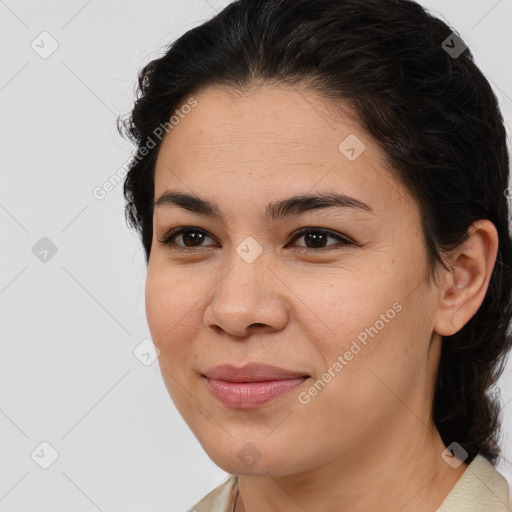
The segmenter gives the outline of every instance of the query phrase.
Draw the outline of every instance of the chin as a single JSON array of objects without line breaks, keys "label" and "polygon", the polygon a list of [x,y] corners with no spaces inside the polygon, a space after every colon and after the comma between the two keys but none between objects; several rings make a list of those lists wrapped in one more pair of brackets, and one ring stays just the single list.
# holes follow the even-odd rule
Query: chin
[{"label": "chin", "polygon": [[254,476],[282,476],[295,472],[298,468],[292,469],[291,467],[294,463],[286,453],[270,446],[258,448],[255,443],[245,440],[238,440],[228,439],[228,446],[224,446],[213,440],[212,444],[208,445],[201,443],[205,451],[209,457],[219,468],[228,473],[237,475]]}]

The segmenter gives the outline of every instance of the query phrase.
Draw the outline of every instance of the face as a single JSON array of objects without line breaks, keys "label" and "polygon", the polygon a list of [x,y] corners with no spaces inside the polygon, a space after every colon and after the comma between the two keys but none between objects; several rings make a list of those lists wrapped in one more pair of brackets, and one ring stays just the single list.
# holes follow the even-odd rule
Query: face
[{"label": "face", "polygon": [[[216,207],[218,216],[194,201],[162,199],[154,210],[154,230],[146,284],[146,314],[153,341],[160,350],[159,362],[164,381],[175,405],[211,459],[228,473],[254,475],[285,475],[320,467],[342,455],[347,462],[378,450],[389,432],[425,428],[417,417],[428,418],[437,355],[431,345],[437,295],[426,281],[427,262],[418,209],[406,189],[394,180],[375,141],[349,116],[332,116],[333,107],[306,89],[266,86],[236,95],[232,90],[208,88],[195,96],[197,104],[163,139],[155,169],[155,203],[169,191],[196,196]],[[297,374],[294,379],[274,375],[271,383],[238,384],[204,377],[217,365],[229,364],[239,368],[249,363],[269,364]],[[303,196],[337,196],[339,201],[291,200]],[[276,208],[276,203],[290,200],[288,207]],[[252,380],[264,380],[254,372]]]}]

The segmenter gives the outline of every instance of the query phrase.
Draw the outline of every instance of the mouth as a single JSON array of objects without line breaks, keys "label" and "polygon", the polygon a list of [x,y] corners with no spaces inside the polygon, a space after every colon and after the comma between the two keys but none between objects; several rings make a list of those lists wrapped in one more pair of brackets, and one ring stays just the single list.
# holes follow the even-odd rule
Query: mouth
[{"label": "mouth", "polygon": [[222,365],[211,368],[200,375],[205,379],[211,394],[229,408],[238,408],[242,409],[258,407],[267,403],[302,384],[310,378],[309,374],[289,370],[270,365],[251,363],[240,368],[230,365]]}]

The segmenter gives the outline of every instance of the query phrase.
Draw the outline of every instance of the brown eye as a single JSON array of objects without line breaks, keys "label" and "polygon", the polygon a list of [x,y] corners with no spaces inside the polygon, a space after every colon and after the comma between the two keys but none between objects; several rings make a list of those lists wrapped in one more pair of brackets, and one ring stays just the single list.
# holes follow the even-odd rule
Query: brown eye
[{"label": "brown eye", "polygon": [[336,239],[341,245],[353,245],[354,243],[346,237],[342,235],[318,228],[302,228],[291,241],[294,241],[302,237],[305,241],[305,245],[299,246],[306,250],[319,251],[336,244],[330,244],[326,246],[326,243],[329,238]]},{"label": "brown eye", "polygon": [[[342,235],[328,230],[317,228],[303,228],[293,237],[292,242],[302,237],[305,241],[305,245],[295,245],[294,249],[301,251],[319,251],[331,250],[331,245],[335,249],[348,245],[356,245],[353,241]],[[176,250],[192,250],[196,247],[209,247],[203,244],[205,238],[211,238],[204,230],[191,226],[172,229],[161,238],[158,241],[162,244]],[[338,243],[327,244],[328,239],[335,239]],[[177,243],[175,240],[181,239],[182,243]]]},{"label": "brown eye", "polygon": [[[164,235],[159,241],[161,243],[165,245],[182,247],[186,249],[197,247],[203,247],[202,243],[205,238],[210,238],[204,231],[194,227],[184,227],[182,228],[173,229]],[[176,243],[173,239],[179,239],[180,236],[183,244]]]}]

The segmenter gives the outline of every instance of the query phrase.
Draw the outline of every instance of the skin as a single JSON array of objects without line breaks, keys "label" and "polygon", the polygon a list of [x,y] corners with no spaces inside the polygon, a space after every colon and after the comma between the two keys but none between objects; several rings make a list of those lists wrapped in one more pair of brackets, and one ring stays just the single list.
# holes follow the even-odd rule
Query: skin
[{"label": "skin", "polygon": [[[153,240],[146,281],[146,313],[153,341],[160,350],[159,365],[166,385],[176,407],[213,462],[225,471],[240,476],[236,511],[340,512],[380,511],[429,512],[438,508],[468,466],[465,462],[455,470],[440,457],[445,448],[431,417],[434,382],[443,337],[456,333],[474,315],[484,299],[497,251],[497,231],[488,220],[475,223],[471,237],[450,255],[451,271],[438,270],[437,286],[427,280],[427,262],[418,209],[408,191],[392,178],[379,145],[349,116],[333,116],[333,106],[307,89],[270,85],[252,88],[242,94],[223,88],[207,88],[194,96],[199,103],[163,140],[155,170],[155,200],[169,189],[192,193],[219,204],[225,223],[178,207],[155,207]],[[240,366],[250,361],[264,362],[311,375],[310,379],[293,390],[256,409],[230,409],[214,399],[200,373],[213,365],[228,363]],[[268,224],[262,219],[267,203],[299,194],[333,191],[346,194],[368,204],[374,213],[350,208],[315,210]],[[305,405],[298,400],[299,392],[308,390],[348,349],[359,333],[371,326],[397,302],[403,307],[350,361]],[[322,247],[294,234],[302,227],[327,229],[355,241],[356,245],[340,245],[337,238],[325,238],[323,251],[299,252],[301,247]],[[169,229],[192,225],[208,235],[198,245],[182,234],[174,238],[175,246],[166,246],[158,241]],[[351,133],[365,143],[365,151],[352,162],[337,147]],[[264,251],[250,264],[237,254],[237,246],[250,235]],[[261,458],[251,468],[236,454],[250,441]]]}]

